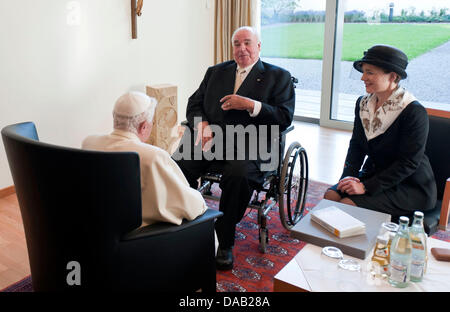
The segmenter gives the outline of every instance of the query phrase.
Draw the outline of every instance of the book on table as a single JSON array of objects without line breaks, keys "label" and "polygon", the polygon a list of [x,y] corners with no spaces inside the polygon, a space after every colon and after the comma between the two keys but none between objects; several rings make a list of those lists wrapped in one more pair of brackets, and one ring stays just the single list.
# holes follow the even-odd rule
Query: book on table
[{"label": "book on table", "polygon": [[366,228],[365,224],[361,221],[340,209],[334,206],[330,206],[319,210],[313,210],[311,213],[311,220],[316,222],[339,238],[349,237],[364,234],[366,233]]},{"label": "book on table", "polygon": [[[339,248],[344,254],[361,259],[365,259],[370,253],[371,249],[375,244],[380,227],[383,222],[389,222],[392,217],[388,214],[349,205],[324,199],[322,199],[319,203],[296,224],[291,230],[290,236],[299,240],[319,246],[323,247],[328,246],[333,246]],[[365,234],[357,235],[343,238],[339,238],[319,224],[311,220],[311,217],[315,211],[319,211],[327,208],[331,206],[334,206],[365,224]]]}]

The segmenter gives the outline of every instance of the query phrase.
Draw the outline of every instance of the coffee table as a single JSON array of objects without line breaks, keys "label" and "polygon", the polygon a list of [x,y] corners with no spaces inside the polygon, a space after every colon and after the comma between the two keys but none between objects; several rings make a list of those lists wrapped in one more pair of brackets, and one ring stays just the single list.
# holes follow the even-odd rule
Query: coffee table
[{"label": "coffee table", "polygon": [[418,283],[409,282],[408,287],[401,289],[392,287],[386,280],[378,279],[371,279],[368,270],[368,264],[372,256],[372,252],[363,260],[351,257],[344,254],[344,258],[357,260],[361,265],[361,274],[352,274],[353,272],[343,272],[343,270],[337,268],[337,262],[331,264],[326,262],[321,254],[322,247],[316,246],[312,244],[307,244],[274,278],[274,284],[273,288],[274,292],[315,292],[328,291],[333,292],[350,291],[395,292],[399,291],[416,292],[433,291],[438,292],[442,291],[447,292],[450,288],[450,262],[442,262],[436,260],[429,250],[433,247],[450,248],[450,243],[428,237],[428,261],[427,272],[424,277],[422,282]]},{"label": "coffee table", "polygon": [[[379,212],[359,207],[322,199],[317,205],[294,226],[291,229],[290,236],[299,240],[319,246],[335,246],[342,250],[342,252],[360,259],[365,259],[375,245],[377,236],[380,228],[383,222],[389,222],[392,217],[388,214]],[[317,223],[311,220],[311,216],[314,211],[324,209],[333,206],[349,214],[355,218],[361,221],[365,224],[366,228],[365,234],[353,236],[345,238],[340,238],[336,236]]]}]

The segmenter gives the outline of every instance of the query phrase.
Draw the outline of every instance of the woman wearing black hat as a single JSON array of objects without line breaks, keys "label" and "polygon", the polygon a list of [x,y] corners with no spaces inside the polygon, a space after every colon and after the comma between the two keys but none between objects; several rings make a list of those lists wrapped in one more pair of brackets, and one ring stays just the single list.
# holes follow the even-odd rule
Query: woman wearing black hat
[{"label": "woman wearing black hat", "polygon": [[413,214],[415,210],[425,211],[434,208],[436,199],[436,187],[433,173],[428,158],[424,153],[428,132],[428,116],[425,109],[414,96],[399,85],[399,81],[407,77],[406,69],[408,62],[407,56],[401,50],[385,45],[375,45],[365,52],[363,58],[354,62],[354,68],[363,73],[361,80],[364,82],[367,94],[356,101],[354,127],[342,175],[340,181],[326,192],[324,198],[391,214],[393,222],[400,216]]}]

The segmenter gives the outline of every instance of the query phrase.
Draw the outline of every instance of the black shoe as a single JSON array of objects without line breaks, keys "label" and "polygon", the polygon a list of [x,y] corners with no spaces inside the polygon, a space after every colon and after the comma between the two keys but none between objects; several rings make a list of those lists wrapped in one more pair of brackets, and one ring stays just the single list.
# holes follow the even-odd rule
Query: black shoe
[{"label": "black shoe", "polygon": [[233,267],[233,259],[232,248],[225,249],[221,249],[219,245],[219,247],[217,252],[216,261],[216,268],[219,270],[231,270]]}]

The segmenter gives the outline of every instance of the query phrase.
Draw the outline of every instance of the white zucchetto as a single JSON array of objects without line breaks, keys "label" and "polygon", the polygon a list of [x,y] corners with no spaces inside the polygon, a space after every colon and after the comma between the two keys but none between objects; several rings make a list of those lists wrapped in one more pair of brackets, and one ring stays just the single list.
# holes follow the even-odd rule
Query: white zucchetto
[{"label": "white zucchetto", "polygon": [[126,117],[133,117],[143,113],[143,112],[147,111],[149,107],[152,103],[153,99],[144,93],[135,91],[131,91],[119,97],[115,104],[114,109],[114,113]]}]

